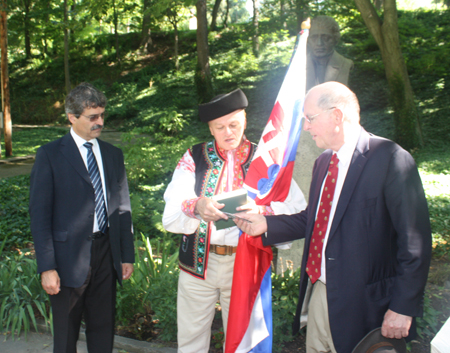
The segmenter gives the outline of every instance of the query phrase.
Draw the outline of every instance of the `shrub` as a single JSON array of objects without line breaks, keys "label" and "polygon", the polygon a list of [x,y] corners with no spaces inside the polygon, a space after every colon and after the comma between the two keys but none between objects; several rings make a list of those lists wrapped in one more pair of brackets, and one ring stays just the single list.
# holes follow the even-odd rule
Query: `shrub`
[{"label": "shrub", "polygon": [[0,262],[0,328],[5,331],[11,331],[13,339],[15,334],[19,335],[23,329],[25,336],[32,326],[37,330],[37,325],[35,316],[43,316],[47,328],[50,323],[51,318],[49,297],[43,289],[37,272],[37,266],[36,261],[28,256],[30,254],[16,253],[3,253]]},{"label": "shrub", "polygon": [[274,351],[280,351],[284,342],[289,342],[293,340],[292,331],[292,325],[298,301],[300,274],[300,267],[294,272],[288,270],[283,273],[278,275],[274,273],[272,275],[272,303],[273,325],[273,347]]},{"label": "shrub", "polygon": [[163,241],[153,241],[155,248],[155,254],[154,256],[150,239],[141,234],[142,240],[136,242],[136,255],[135,270],[130,280],[125,282],[124,286],[118,290],[117,303],[117,314],[116,316],[118,323],[126,324],[130,322],[130,315],[140,313],[145,315],[152,314],[155,325],[155,329],[160,332],[158,338],[167,341],[171,341],[176,340],[177,328],[176,305],[177,299],[177,284],[179,271],[178,266],[178,251],[172,254],[167,250],[174,248]]},{"label": "shrub", "polygon": [[30,228],[30,221],[28,212],[29,196],[29,176],[19,176],[5,179],[0,179],[0,241],[6,240],[6,247],[8,248],[14,246],[19,247],[23,247],[24,244],[32,241],[32,238]]}]

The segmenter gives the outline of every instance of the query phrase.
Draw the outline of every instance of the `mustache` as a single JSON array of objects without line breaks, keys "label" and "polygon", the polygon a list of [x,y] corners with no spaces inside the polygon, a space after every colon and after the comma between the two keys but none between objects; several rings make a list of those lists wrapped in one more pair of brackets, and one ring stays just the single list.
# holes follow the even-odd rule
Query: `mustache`
[{"label": "mustache", "polygon": [[103,127],[103,125],[95,124],[97,125],[95,125],[91,127],[91,131],[94,130],[98,129],[102,129]]}]

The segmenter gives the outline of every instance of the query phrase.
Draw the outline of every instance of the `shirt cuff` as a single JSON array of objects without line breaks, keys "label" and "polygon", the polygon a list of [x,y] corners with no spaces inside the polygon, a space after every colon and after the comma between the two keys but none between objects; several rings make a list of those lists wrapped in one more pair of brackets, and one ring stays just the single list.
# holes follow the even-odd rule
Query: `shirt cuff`
[{"label": "shirt cuff", "polygon": [[199,197],[197,198],[185,200],[182,203],[181,209],[184,214],[189,217],[194,218],[198,218],[195,214],[195,209],[197,201],[201,198]]},{"label": "shirt cuff", "polygon": [[273,209],[269,206],[260,205],[259,208],[259,214],[261,214],[265,216],[270,215],[274,215],[274,213]]}]

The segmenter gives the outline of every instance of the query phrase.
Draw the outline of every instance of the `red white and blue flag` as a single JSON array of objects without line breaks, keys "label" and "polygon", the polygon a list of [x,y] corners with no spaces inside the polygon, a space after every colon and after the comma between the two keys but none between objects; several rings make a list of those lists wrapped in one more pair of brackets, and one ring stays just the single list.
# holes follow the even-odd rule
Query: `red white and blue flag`
[{"label": "red white and blue flag", "polygon": [[[280,90],[275,104],[258,145],[258,149],[250,166],[245,181],[244,186],[248,191],[249,196],[253,198],[258,205],[269,205],[273,201],[285,201],[290,189],[297,147],[302,129],[302,116],[306,82],[306,44],[309,30],[303,30],[300,34],[287,72]],[[264,247],[260,237],[252,237],[243,232],[240,237],[235,262],[228,324],[225,348],[225,353],[272,352],[272,322],[271,263],[273,256],[271,246]]]}]

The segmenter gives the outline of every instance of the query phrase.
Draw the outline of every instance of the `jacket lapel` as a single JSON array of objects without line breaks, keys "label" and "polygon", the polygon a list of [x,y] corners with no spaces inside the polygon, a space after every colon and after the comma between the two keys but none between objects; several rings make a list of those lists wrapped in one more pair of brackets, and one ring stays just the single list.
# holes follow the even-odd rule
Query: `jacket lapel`
[{"label": "jacket lapel", "polygon": [[339,75],[340,67],[341,69],[341,64],[337,58],[337,56],[335,50],[330,58],[330,59],[326,69],[325,77],[325,81],[338,81],[337,79]]},{"label": "jacket lapel", "polygon": [[339,199],[333,220],[332,226],[330,230],[329,238],[331,238],[336,230],[345,212],[354,191],[355,187],[367,161],[365,155],[369,149],[369,143],[370,135],[361,127],[361,133],[352,158],[342,190]]},{"label": "jacket lapel", "polygon": [[113,175],[113,165],[112,154],[106,152],[107,147],[103,141],[97,138],[97,142],[98,141],[101,154],[102,161],[103,167],[103,172],[105,180],[106,193],[107,197],[107,202],[109,206],[110,203],[110,193],[111,179]]},{"label": "jacket lapel", "polygon": [[80,175],[87,183],[91,184],[91,180],[86,167],[84,163],[78,148],[72,136],[68,133],[62,138],[60,146],[61,146],[60,152],[65,156],[67,160]]}]

